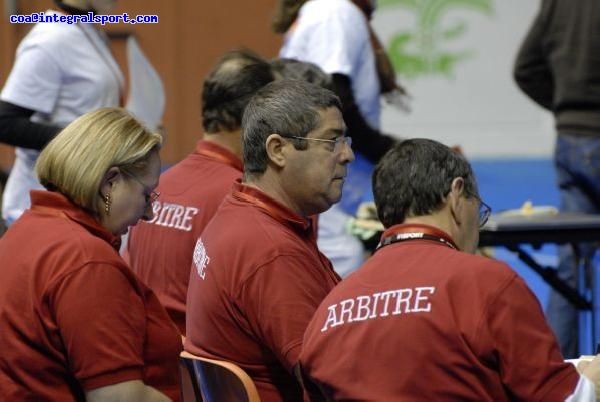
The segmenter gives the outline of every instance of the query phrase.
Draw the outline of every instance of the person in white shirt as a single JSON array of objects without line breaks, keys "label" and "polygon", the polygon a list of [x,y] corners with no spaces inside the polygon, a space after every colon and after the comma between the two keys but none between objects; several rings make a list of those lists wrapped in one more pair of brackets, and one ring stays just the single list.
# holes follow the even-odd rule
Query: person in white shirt
[{"label": "person in white shirt", "polygon": [[[124,81],[123,75],[108,46],[108,37],[93,24],[37,23],[18,46],[15,61],[9,76],[0,94],[0,141],[16,147],[16,158],[3,195],[2,216],[10,226],[30,204],[29,190],[42,188],[33,170],[39,151],[65,126],[84,113],[102,107],[117,106],[121,104]],[[91,11],[97,14],[107,14],[113,7],[116,0],[54,0],[58,10],[47,10],[44,15],[86,14]]]}]

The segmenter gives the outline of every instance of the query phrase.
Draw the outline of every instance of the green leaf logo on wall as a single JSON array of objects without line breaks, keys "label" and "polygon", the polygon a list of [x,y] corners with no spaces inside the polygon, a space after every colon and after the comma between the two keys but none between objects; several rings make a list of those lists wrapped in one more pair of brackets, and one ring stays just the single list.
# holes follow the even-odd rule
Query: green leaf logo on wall
[{"label": "green leaf logo on wall", "polygon": [[411,30],[398,31],[387,44],[387,51],[397,73],[408,79],[423,76],[441,75],[452,78],[456,64],[473,56],[476,52],[467,50],[454,52],[444,48],[454,40],[461,37],[468,29],[466,21],[460,21],[449,27],[442,25],[442,18],[448,11],[461,8],[478,12],[489,16],[493,14],[492,0],[378,0],[378,10],[395,7],[401,7],[415,13],[417,27]]}]

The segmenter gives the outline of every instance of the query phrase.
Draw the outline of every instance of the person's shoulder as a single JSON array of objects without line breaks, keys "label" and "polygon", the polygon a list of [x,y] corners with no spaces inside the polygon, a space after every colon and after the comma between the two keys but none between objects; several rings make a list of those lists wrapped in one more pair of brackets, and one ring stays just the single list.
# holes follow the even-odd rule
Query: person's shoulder
[{"label": "person's shoulder", "polygon": [[106,240],[94,234],[81,225],[76,222],[67,220],[63,220],[63,225],[61,229],[58,225],[57,228],[63,233],[58,240],[65,247],[73,252],[82,263],[86,263],[89,261],[102,260],[113,264],[120,265],[123,263],[119,256],[118,251]]},{"label": "person's shoulder", "polygon": [[455,255],[456,259],[454,263],[457,269],[460,269],[461,271],[470,272],[474,274],[478,274],[482,271],[487,273],[491,273],[504,276],[507,275],[511,276],[516,274],[506,263],[483,255],[460,252]]},{"label": "person's shoulder", "polygon": [[[37,23],[23,40],[22,44],[31,46],[36,45],[68,46],[70,42],[73,43],[74,38],[80,35],[79,29],[75,24],[57,23],[49,23]],[[49,12],[48,14],[53,14]]]},{"label": "person's shoulder", "polygon": [[227,243],[235,239],[243,239],[243,244],[261,244],[269,234],[272,225],[271,218],[253,204],[238,200],[231,194],[227,194],[210,222],[203,232],[203,237],[208,236],[213,236],[223,242]]},{"label": "person's shoulder", "polygon": [[78,271],[83,268],[99,264],[121,269],[128,268],[119,255],[117,250],[105,240],[92,233],[79,223],[59,216],[38,216],[28,209],[11,227],[6,235],[7,245],[16,248],[25,241],[29,242],[33,250],[26,255],[21,251],[19,251],[20,258],[24,258],[37,264],[43,262],[44,274],[48,279],[49,283]]},{"label": "person's shoulder", "polygon": [[300,11],[300,16],[303,18],[309,18],[312,20],[325,20],[334,19],[351,20],[359,22],[364,22],[365,18],[360,9],[349,0],[314,0],[306,2]]},{"label": "person's shoulder", "polygon": [[48,252],[64,253],[70,255],[67,258],[84,263],[90,260],[99,258],[117,261],[121,260],[117,250],[105,239],[95,232],[99,229],[85,226],[92,223],[84,224],[69,214],[67,219],[60,215],[44,214],[39,214],[35,211],[27,210],[18,221],[22,226],[20,231],[22,236],[32,232],[36,240],[42,243]]},{"label": "person's shoulder", "polygon": [[[241,172],[230,169],[216,172],[210,169],[206,171],[190,168],[182,168],[182,166],[174,166],[161,175],[159,185],[156,190],[161,194],[160,202],[173,203],[191,207],[208,208],[215,213],[222,202],[230,193],[234,183],[241,178]],[[207,210],[202,213],[209,212]]]},{"label": "person's shoulder", "polygon": [[218,172],[218,175],[211,177],[211,183],[215,181],[223,181],[224,177],[233,177],[238,178],[242,176],[242,172],[229,164],[218,160],[206,158],[195,152],[193,152],[180,161],[168,168],[161,176],[161,184],[163,180],[176,181],[178,178],[191,176],[200,177],[205,174],[211,176]]},{"label": "person's shoulder", "polygon": [[303,13],[310,12],[314,13],[319,12],[322,14],[330,11],[347,12],[352,13],[356,12],[360,13],[359,8],[353,4],[351,0],[313,0],[305,3],[302,7],[300,12]]},{"label": "person's shoulder", "polygon": [[[402,255],[402,262],[422,272],[423,276],[435,278],[446,283],[453,288],[464,289],[472,287],[489,289],[514,280],[517,275],[506,263],[481,255],[462,252],[446,247],[426,245],[412,253]],[[398,256],[393,253],[382,254],[372,261],[372,264],[391,267],[398,263]]]},{"label": "person's shoulder", "polygon": [[[442,293],[453,299],[462,300],[467,296],[479,304],[485,303],[519,281],[519,276],[505,263],[488,257],[461,252],[445,247],[436,246],[414,251],[415,254],[405,253],[400,256],[389,253],[378,257],[377,254],[366,262],[364,266],[344,280],[341,285],[347,282],[364,283],[364,277],[376,276],[379,278],[386,273],[401,280],[418,278],[440,289],[445,289]],[[396,270],[398,266],[407,268],[401,271]]]},{"label": "person's shoulder", "polygon": [[515,271],[506,263],[484,256],[465,253],[455,253],[456,255],[452,258],[447,260],[447,267],[449,274],[448,282],[458,289],[470,289],[474,288],[484,293],[492,294],[514,282],[518,277]]},{"label": "person's shoulder", "polygon": [[219,266],[220,275],[233,275],[244,281],[260,272],[264,273],[271,272],[271,268],[286,265],[281,257],[295,255],[306,261],[306,252],[302,252],[296,238],[294,242],[286,226],[254,206],[244,202],[240,202],[229,195],[225,199],[213,217],[202,232],[196,244],[194,255],[194,261],[200,273],[204,261],[210,261],[211,267]]},{"label": "person's shoulder", "polygon": [[60,23],[38,23],[20,43],[17,50],[17,56],[26,52],[41,52],[47,57],[52,58],[58,62],[68,60],[73,53],[74,48],[82,46],[82,41],[86,38],[79,38],[81,34],[76,26]]},{"label": "person's shoulder", "polygon": [[298,235],[290,225],[279,220],[255,205],[237,199],[231,195],[227,195],[204,230],[201,237],[207,241],[207,245],[214,246],[220,249],[231,250],[231,244],[236,245],[236,250],[243,254],[248,253],[254,256],[257,260],[270,259],[278,255],[288,253],[293,254],[305,249],[302,243],[298,241]]}]

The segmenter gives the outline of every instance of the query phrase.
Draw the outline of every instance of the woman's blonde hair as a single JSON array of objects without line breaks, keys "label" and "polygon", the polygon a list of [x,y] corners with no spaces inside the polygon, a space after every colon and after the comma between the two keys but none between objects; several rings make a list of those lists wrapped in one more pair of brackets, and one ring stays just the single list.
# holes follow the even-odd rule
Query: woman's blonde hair
[{"label": "woman's blonde hair", "polygon": [[61,131],[42,151],[37,161],[35,169],[41,183],[47,190],[60,192],[76,204],[94,213],[98,213],[98,199],[102,180],[109,168],[117,166],[133,172],[141,172],[146,168],[149,154],[163,144],[160,134],[151,132],[128,112],[121,108],[103,108],[85,114],[75,120]]}]

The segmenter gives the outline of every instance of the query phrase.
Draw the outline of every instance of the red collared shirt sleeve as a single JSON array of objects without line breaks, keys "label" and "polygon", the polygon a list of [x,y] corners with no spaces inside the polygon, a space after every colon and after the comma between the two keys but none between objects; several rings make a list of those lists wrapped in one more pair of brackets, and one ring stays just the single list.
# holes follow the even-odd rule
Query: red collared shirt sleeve
[{"label": "red collared shirt sleeve", "polygon": [[496,357],[502,382],[517,400],[550,400],[554,401],[565,400],[574,390],[579,378],[577,371],[570,363],[565,363],[558,349],[556,341],[545,319],[539,303],[522,279],[515,275],[498,286],[496,296],[490,299],[489,305],[484,309],[478,329],[481,349],[480,354]]},{"label": "red collared shirt sleeve", "polygon": [[55,315],[66,354],[69,358],[69,369],[87,391],[104,386],[131,380],[142,379],[143,361],[143,335],[146,331],[145,310],[142,298],[128,278],[115,266],[99,263],[91,263],[69,274],[53,286],[48,295],[50,308]]},{"label": "red collared shirt sleeve", "polygon": [[325,284],[323,267],[307,266],[307,256],[295,255],[280,255],[257,269],[243,284],[237,296],[237,303],[244,308],[253,332],[259,335],[268,348],[276,355],[281,363],[289,371],[297,363],[305,330],[316,309],[330,289]]}]

